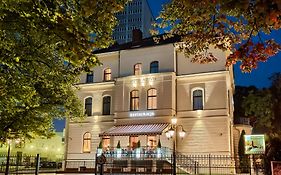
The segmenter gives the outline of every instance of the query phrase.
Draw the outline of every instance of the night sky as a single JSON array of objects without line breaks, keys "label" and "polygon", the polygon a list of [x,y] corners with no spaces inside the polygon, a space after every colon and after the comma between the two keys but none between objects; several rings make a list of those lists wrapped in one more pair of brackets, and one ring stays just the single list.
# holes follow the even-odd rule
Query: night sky
[{"label": "night sky", "polygon": [[[270,86],[270,82],[268,79],[273,73],[277,72],[281,72],[281,66],[280,62],[281,56],[281,52],[273,57],[270,58],[267,62],[258,64],[258,68],[254,70],[250,73],[242,73],[239,67],[239,63],[234,66],[235,81],[235,85],[246,86],[251,86],[251,85],[255,86],[259,88],[268,87]],[[148,0],[148,2],[155,18],[158,16],[162,8],[162,4],[169,2],[169,0]],[[262,36],[265,38],[272,37],[279,43],[281,43],[281,30],[277,31],[275,31],[269,36]],[[63,120],[56,120],[55,123],[55,127],[57,131],[61,131],[63,130],[65,121]]]}]

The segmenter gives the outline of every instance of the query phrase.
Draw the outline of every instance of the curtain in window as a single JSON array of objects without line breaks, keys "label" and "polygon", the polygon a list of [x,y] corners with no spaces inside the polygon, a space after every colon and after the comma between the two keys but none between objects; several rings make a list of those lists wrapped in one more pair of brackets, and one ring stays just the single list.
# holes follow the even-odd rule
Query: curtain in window
[{"label": "curtain in window", "polygon": [[135,111],[135,110],[139,110],[139,94],[138,90],[134,90],[130,92],[130,110]]},{"label": "curtain in window", "polygon": [[91,134],[88,132],[86,132],[83,136],[83,152],[85,153],[89,153],[91,150]]},{"label": "curtain in window", "polygon": [[155,89],[149,89],[147,92],[147,109],[156,109],[157,107],[157,90]]}]

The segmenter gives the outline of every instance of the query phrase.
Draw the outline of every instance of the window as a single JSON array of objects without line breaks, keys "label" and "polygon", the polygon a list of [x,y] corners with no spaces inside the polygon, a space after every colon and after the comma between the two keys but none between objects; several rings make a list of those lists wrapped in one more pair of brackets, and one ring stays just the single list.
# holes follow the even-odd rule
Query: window
[{"label": "window", "polygon": [[111,70],[112,69],[108,68],[104,70],[104,81],[110,81],[111,79]]},{"label": "window", "polygon": [[139,94],[138,90],[134,90],[130,92],[130,110],[132,111],[139,110]]},{"label": "window", "polygon": [[141,69],[142,64],[140,63],[138,63],[134,65],[134,75],[141,75],[142,73],[142,67]]},{"label": "window", "polygon": [[152,148],[155,148],[157,145],[156,136],[147,136],[147,145]]},{"label": "window", "polygon": [[93,77],[94,79],[93,74],[93,72],[89,73],[87,73],[86,82],[87,83],[93,83]]},{"label": "window", "polygon": [[91,116],[92,114],[92,97],[89,97],[85,99],[85,113],[87,116]]},{"label": "window", "polygon": [[156,109],[157,107],[157,90],[155,89],[149,89],[147,92],[147,109]]},{"label": "window", "polygon": [[107,96],[103,97],[103,115],[110,115],[110,109],[111,101],[111,97],[110,96]]},{"label": "window", "polygon": [[129,139],[129,146],[134,149],[137,148],[138,138],[138,136],[130,136]]},{"label": "window", "polygon": [[150,73],[158,73],[159,71],[159,62],[157,61],[153,61],[152,63],[151,61],[150,68]]},{"label": "window", "polygon": [[194,90],[192,94],[193,96],[193,110],[202,110],[203,108],[203,90],[199,89],[195,89],[197,90]]},{"label": "window", "polygon": [[86,132],[83,136],[83,152],[86,153],[90,153],[91,149],[91,134],[88,132]]},{"label": "window", "polygon": [[102,144],[104,149],[106,149],[110,147],[110,137],[103,137],[102,139],[102,143],[104,144]]}]

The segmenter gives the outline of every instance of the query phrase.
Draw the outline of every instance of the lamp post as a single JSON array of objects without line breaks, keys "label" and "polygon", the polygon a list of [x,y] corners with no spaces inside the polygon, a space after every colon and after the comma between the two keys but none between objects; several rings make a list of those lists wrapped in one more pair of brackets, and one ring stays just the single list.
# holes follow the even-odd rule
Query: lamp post
[{"label": "lamp post", "polygon": [[[186,132],[184,130],[182,125],[177,125],[177,119],[174,114],[171,120],[171,126],[169,130],[165,133],[167,138],[169,139],[172,138],[173,140],[173,153],[172,155],[173,159],[172,163],[173,161],[173,175],[176,175],[176,143],[177,133],[179,134],[180,138],[183,138],[185,136]],[[181,128],[181,130],[178,130],[178,128]]]}]

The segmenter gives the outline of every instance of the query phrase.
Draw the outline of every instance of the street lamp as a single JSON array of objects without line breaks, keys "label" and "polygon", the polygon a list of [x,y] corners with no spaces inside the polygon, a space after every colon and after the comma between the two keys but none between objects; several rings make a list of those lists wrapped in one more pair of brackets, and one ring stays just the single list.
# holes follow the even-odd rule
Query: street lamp
[{"label": "street lamp", "polygon": [[[171,126],[168,131],[165,132],[166,136],[168,139],[173,138],[173,157],[172,155],[173,159],[173,175],[176,175],[176,143],[177,131],[181,139],[182,138],[185,136],[186,132],[184,130],[182,125],[177,125],[177,119],[174,114],[171,120]],[[179,130],[177,129],[182,128]]]}]

